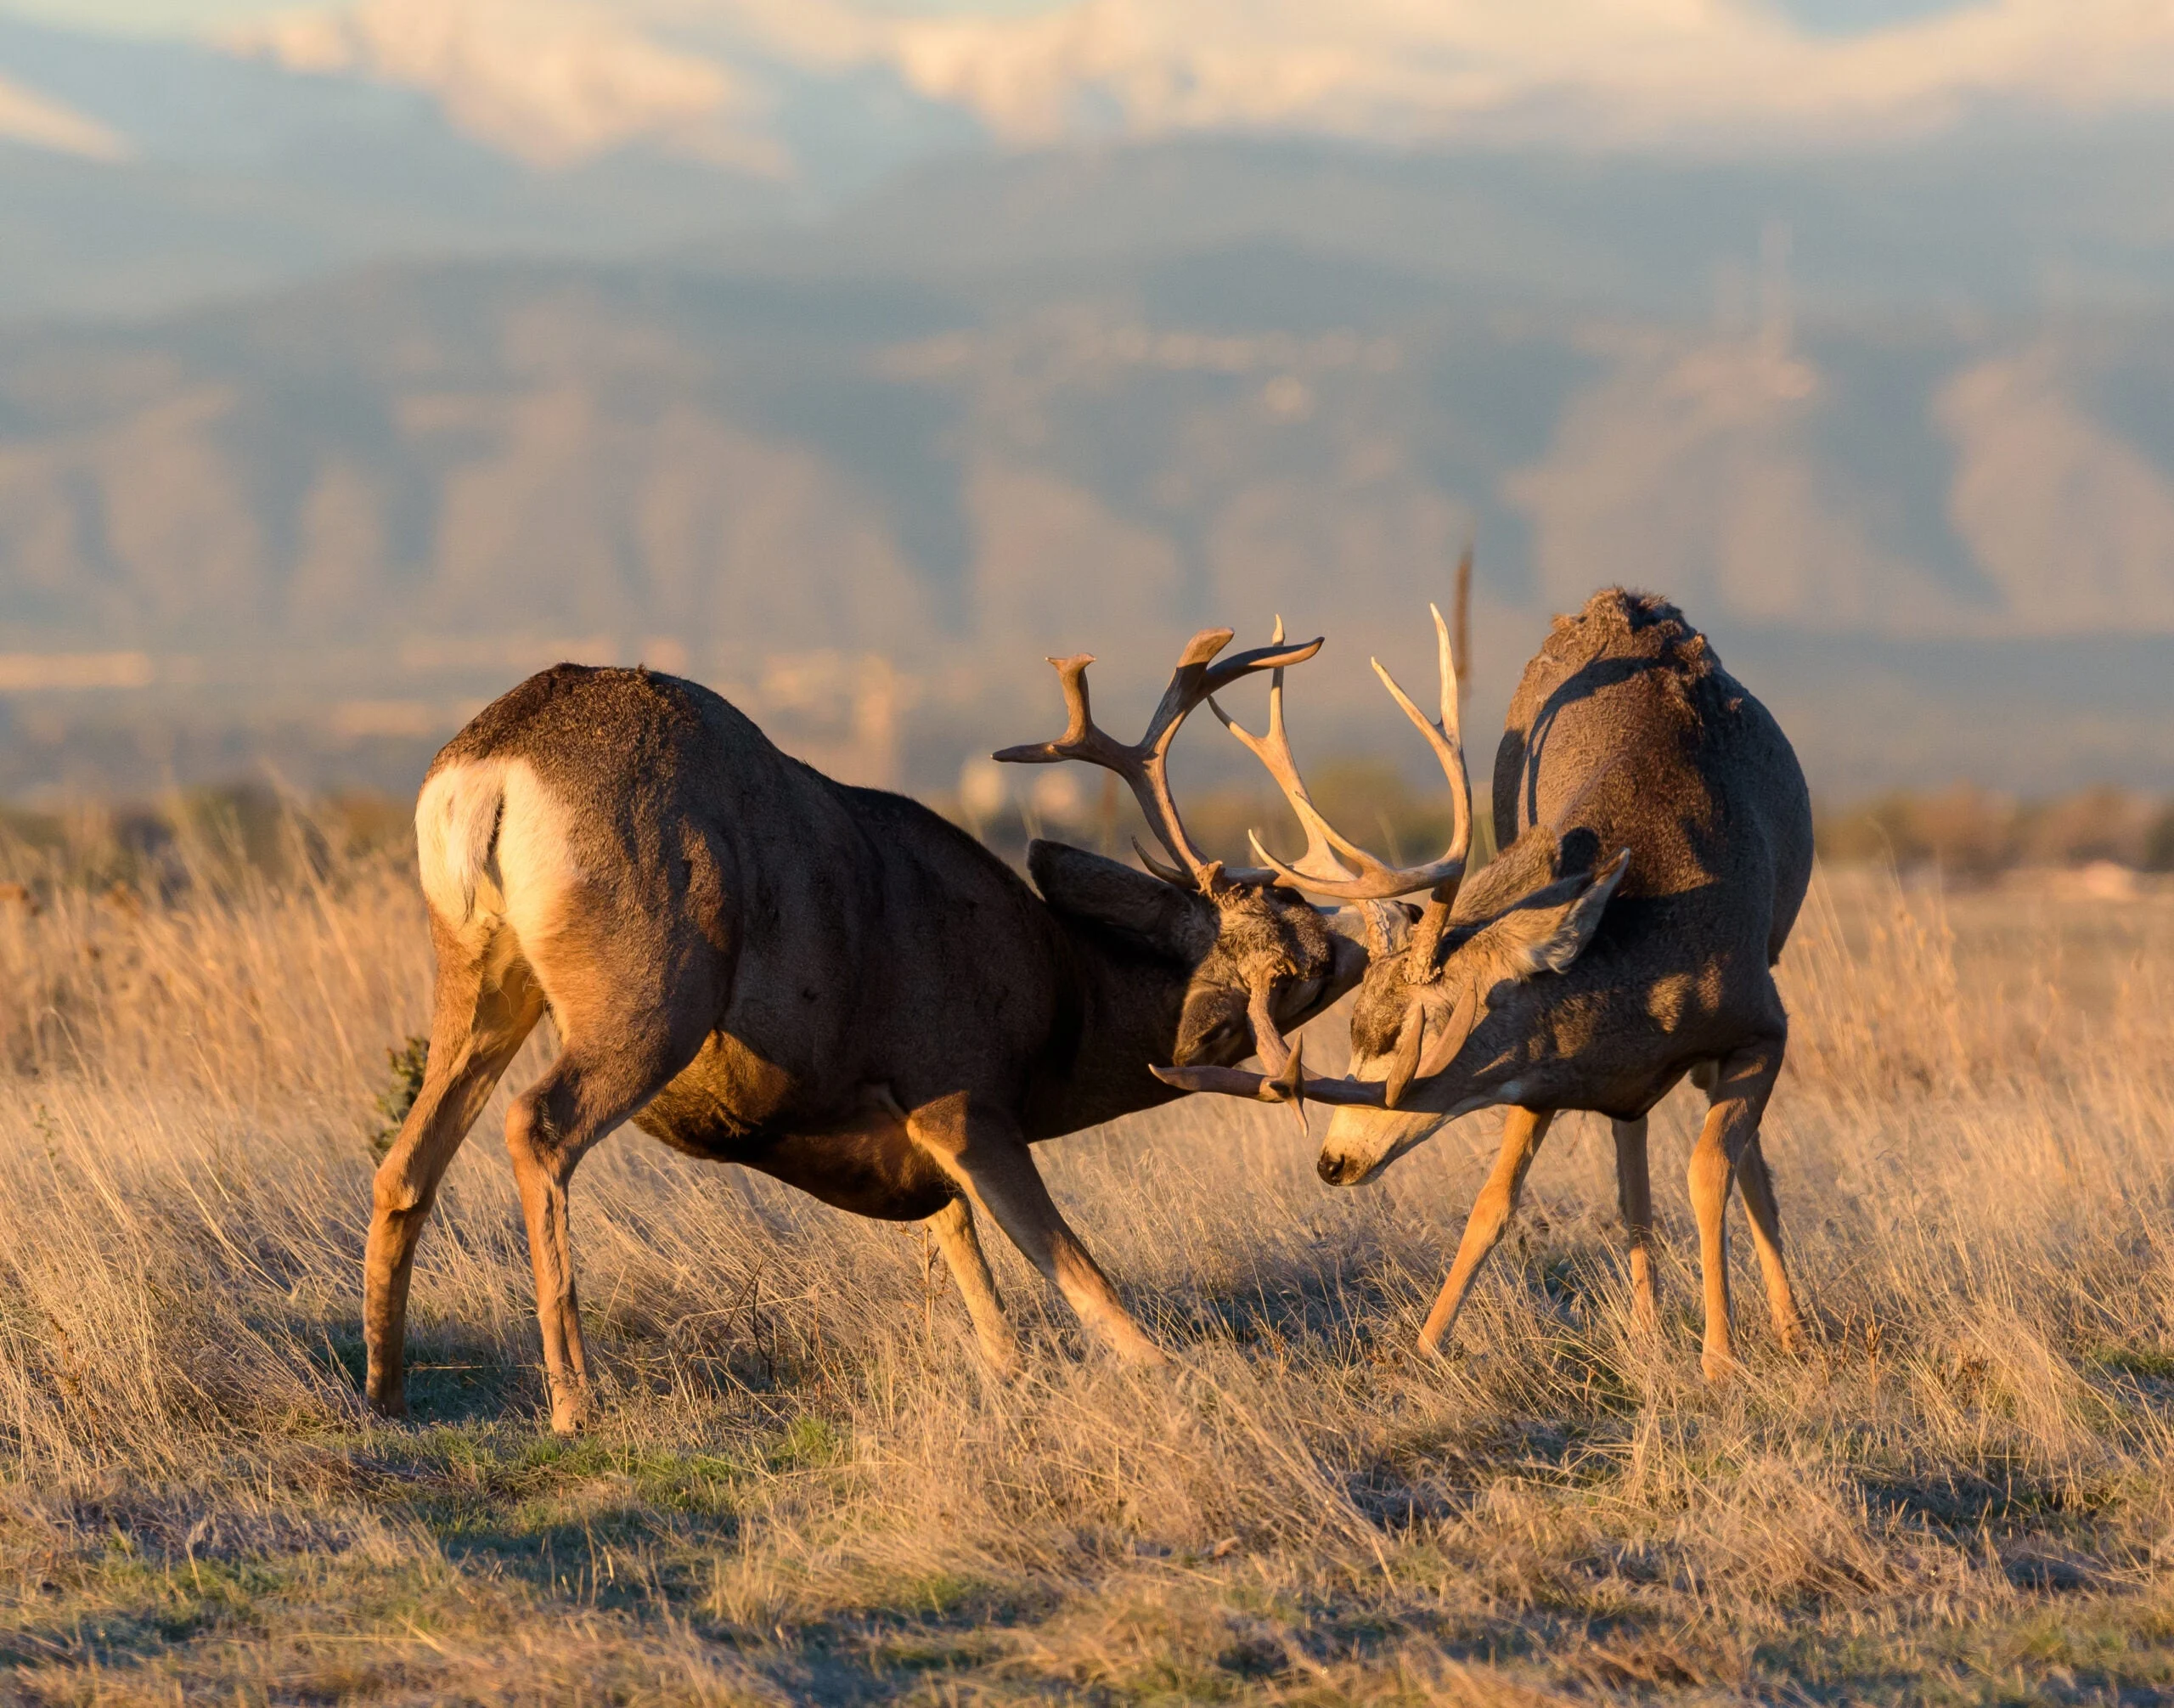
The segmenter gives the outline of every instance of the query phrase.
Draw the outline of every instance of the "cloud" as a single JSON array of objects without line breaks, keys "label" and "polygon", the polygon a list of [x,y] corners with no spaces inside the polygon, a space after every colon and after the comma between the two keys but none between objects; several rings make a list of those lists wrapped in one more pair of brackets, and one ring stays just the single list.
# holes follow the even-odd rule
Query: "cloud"
[{"label": "cloud", "polygon": [[0,76],[0,140],[99,161],[124,159],[129,151],[126,139],[103,123],[66,105]]},{"label": "cloud", "polygon": [[783,169],[784,154],[763,130],[761,92],[781,67],[820,76],[883,65],[926,99],[966,110],[1009,143],[1041,145],[1085,136],[1153,137],[1202,132],[1299,132],[1383,142],[1464,140],[1625,146],[1800,145],[1923,135],[1988,105],[2085,113],[2174,106],[2174,8],[2158,0],[1984,0],[1929,18],[1842,37],[1808,35],[1764,0],[1082,0],[1028,15],[904,15],[855,0],[361,0],[346,8],[285,14],[231,34],[229,43],[303,71],[365,75],[432,91],[469,132],[538,164],[560,164],[639,140],[767,172]]},{"label": "cloud", "polygon": [[1870,525],[1874,495],[1856,490],[1821,452],[1822,426],[1834,402],[1823,375],[1771,338],[1695,341],[1662,333],[1595,335],[1591,347],[1614,360],[1614,370],[1569,403],[1546,459],[1509,476],[1503,495],[1530,520],[1537,590],[1553,609],[1574,608],[1597,578],[1665,589],[1692,609],[1725,611],[1736,622],[1772,628],[1890,634],[1952,632],[1968,619],[1922,567],[1886,545]]},{"label": "cloud", "polygon": [[427,91],[438,97],[454,121],[470,134],[535,165],[560,166],[634,142],[647,142],[739,169],[775,173],[786,165],[779,149],[750,123],[752,102],[740,80],[718,59],[663,46],[605,7],[573,0],[363,0],[351,8],[289,12],[228,32],[225,45],[305,73],[362,76]]},{"label": "cloud", "polygon": [[1045,144],[1084,130],[1142,136],[1205,130],[1300,131],[1392,141],[1461,137],[1614,144],[1749,137],[1799,142],[1924,131],[1987,101],[2088,111],[2174,104],[2174,8],[2133,0],[1995,0],[1917,22],[1839,38],[1805,36],[1774,9],[1744,0],[1081,0],[1031,18],[918,20],[897,25],[890,45],[907,79],[922,93],[964,104],[1015,142]]},{"label": "cloud", "polygon": [[2174,631],[2174,487],[2138,450],[2087,413],[2067,381],[2057,350],[2050,346],[1979,363],[1946,385],[1935,403],[1935,417],[1955,445],[1958,466],[1949,500],[1950,520],[2022,628],[2033,632]]}]

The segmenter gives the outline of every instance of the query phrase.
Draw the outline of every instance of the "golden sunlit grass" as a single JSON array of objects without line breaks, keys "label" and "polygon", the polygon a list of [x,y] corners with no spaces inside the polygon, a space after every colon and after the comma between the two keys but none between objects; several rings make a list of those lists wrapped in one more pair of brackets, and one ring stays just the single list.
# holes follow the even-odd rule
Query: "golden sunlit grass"
[{"label": "golden sunlit grass", "polygon": [[978,1375],[963,1313],[915,1231],[868,1223],[623,1133],[577,1176],[574,1224],[593,1347],[610,1373],[600,1428],[571,1446],[547,1436],[524,1244],[493,1109],[453,1170],[416,1276],[412,1426],[374,1423],[358,1409],[359,1259],[386,1051],[424,1021],[427,948],[405,870],[363,859],[280,891],[243,875],[166,907],[60,888],[0,914],[0,1694],[31,1701],[1411,1700],[1474,1703],[1653,1694],[1851,1700],[2154,1700],[2174,1690],[2174,1122],[2168,1118],[2174,905],[1912,894],[1855,876],[1820,885],[1783,970],[1798,1031],[1766,1136],[1816,1350],[1781,1357],[1738,1249],[1743,1378],[1723,1391],[1700,1384],[1683,1169],[1697,1105],[1680,1092],[1655,1120],[1665,1323],[1654,1344],[1629,1326],[1604,1126],[1568,1118],[1540,1159],[1524,1215],[1439,1364],[1411,1356],[1413,1337],[1495,1142],[1493,1117],[1462,1123],[1367,1192],[1326,1189],[1288,1116],[1202,1099],[1043,1148],[1052,1189],[1181,1367],[1141,1376],[1087,1350],[1008,1248],[990,1243],[1010,1301],[1038,1343],[1027,1377],[1000,1388]]}]

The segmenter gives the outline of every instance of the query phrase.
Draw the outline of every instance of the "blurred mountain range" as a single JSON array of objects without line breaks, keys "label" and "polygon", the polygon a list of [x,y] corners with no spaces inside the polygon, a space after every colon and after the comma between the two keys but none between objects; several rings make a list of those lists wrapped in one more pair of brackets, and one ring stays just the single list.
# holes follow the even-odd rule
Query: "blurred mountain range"
[{"label": "blurred mountain range", "polygon": [[[2174,121],[2118,98],[2060,116],[1970,104],[1929,134],[1890,99],[1853,147],[1724,147],[1731,110],[1716,96],[1688,142],[1576,151],[1516,102],[1457,110],[1471,134],[1416,135],[1379,90],[1366,118],[1214,125],[1136,94],[1141,54],[1184,54],[1118,8],[1112,47],[1033,60],[1071,93],[1021,107],[1034,37],[810,10],[662,8],[643,32],[600,35],[601,13],[478,3],[296,15],[216,46],[98,38],[1,17],[0,324],[0,791],[125,786],[271,757],[298,780],[406,784],[476,702],[556,656],[650,661],[720,685],[814,758],[865,777],[947,788],[969,754],[1040,733],[1057,711],[1043,654],[1092,649],[1108,703],[1144,710],[1186,634],[1215,622],[1332,635],[1291,691],[1301,747],[1322,755],[1416,747],[1364,666],[1368,652],[1423,680],[1425,607],[1476,540],[1475,721],[1494,718],[1550,612],[1615,579],[1670,591],[1781,716],[1830,795],[1965,775],[2012,790],[2174,781],[2174,188],[2161,169]],[[1212,729],[1187,748],[1203,776],[1233,763]],[[1824,71],[1849,108],[1854,60]],[[1005,100],[975,93],[991,53]]]}]

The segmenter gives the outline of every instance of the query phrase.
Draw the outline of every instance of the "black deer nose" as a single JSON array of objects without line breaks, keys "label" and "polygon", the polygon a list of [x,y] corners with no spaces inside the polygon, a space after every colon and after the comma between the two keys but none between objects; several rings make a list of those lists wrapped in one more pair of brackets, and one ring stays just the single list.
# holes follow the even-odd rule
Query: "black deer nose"
[{"label": "black deer nose", "polygon": [[1317,1160],[1317,1174],[1325,1183],[1334,1185],[1345,1184],[1347,1159],[1324,1153]]}]

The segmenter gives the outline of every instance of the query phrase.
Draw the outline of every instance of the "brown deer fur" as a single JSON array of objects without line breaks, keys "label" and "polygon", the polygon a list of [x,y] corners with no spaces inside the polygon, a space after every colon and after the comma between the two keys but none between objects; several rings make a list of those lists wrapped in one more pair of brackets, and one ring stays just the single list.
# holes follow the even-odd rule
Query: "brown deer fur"
[{"label": "brown deer fur", "polygon": [[367,1396],[381,1411],[403,1410],[403,1325],[415,1247],[442,1174],[521,1040],[548,1009],[561,1046],[553,1065],[510,1108],[505,1135],[527,1222],[555,1429],[577,1427],[589,1406],[566,1211],[568,1181],[583,1152],[625,1119],[690,1156],[741,1164],[865,1216],[926,1221],[941,1242],[988,1359],[1004,1368],[1016,1357],[968,1207],[988,1212],[1095,1331],[1130,1359],[1160,1358],[1048,1197],[1027,1147],[1173,1096],[1147,1067],[1168,1059],[1232,1063],[1253,1048],[1248,1006],[1296,1026],[1355,984],[1365,954],[1267,873],[1176,884],[1073,848],[1037,841],[1028,853],[1037,892],[971,837],[910,799],[836,783],[780,753],[733,706],[696,684],[643,671],[560,666],[532,677],[486,709],[436,756],[418,802],[419,853],[438,968],[426,1080],[377,1178],[366,1260]]},{"label": "brown deer fur", "polygon": [[1556,623],[1515,692],[1494,773],[1494,822],[1508,845],[1471,881],[1438,888],[1428,910],[1371,900],[1377,948],[1353,1007],[1350,1080],[1278,1084],[1223,1070],[1173,1074],[1173,1081],[1282,1100],[1298,1092],[1335,1103],[1318,1170],[1332,1184],[1365,1181],[1459,1114],[1495,1104],[1509,1105],[1500,1158],[1473,1208],[1449,1277],[1422,1333],[1423,1345],[1439,1346],[1514,1209],[1528,1167],[1556,1112],[1594,1109],[1613,1120],[1637,1314],[1653,1321],[1646,1115],[1687,1073],[1709,1093],[1709,1112],[1689,1165],[1705,1285],[1705,1372],[1719,1378],[1732,1361],[1723,1215],[1731,1179],[1741,1186],[1780,1339],[1793,1348],[1799,1333],[1758,1125],[1783,1061],[1788,1022],[1771,975],[1809,884],[1813,839],[1807,788],[1788,741],[1765,707],[1725,671],[1705,639],[1664,600],[1610,589]]}]

